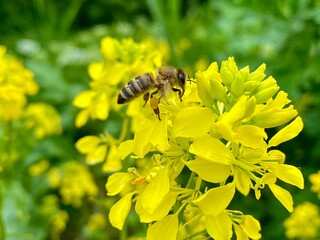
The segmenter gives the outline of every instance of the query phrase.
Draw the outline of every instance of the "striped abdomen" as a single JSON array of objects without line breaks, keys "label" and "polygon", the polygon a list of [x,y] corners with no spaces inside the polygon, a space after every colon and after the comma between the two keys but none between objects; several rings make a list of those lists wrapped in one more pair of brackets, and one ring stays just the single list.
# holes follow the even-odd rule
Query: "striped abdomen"
[{"label": "striped abdomen", "polygon": [[139,76],[133,79],[124,86],[119,93],[117,102],[118,104],[122,104],[128,102],[137,97],[145,93],[156,86],[155,85],[152,75],[148,73]]}]

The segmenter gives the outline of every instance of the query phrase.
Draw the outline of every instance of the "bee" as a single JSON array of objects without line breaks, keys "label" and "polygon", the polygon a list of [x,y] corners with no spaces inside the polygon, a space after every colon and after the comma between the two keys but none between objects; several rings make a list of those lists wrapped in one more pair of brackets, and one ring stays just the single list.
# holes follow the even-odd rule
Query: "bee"
[{"label": "bee", "polygon": [[[185,85],[187,77],[185,73],[182,69],[168,66],[163,66],[158,69],[155,78],[152,73],[145,73],[141,75],[134,78],[130,81],[123,87],[119,93],[117,103],[122,104],[129,102],[142,94],[145,102],[144,105],[145,106],[150,97],[150,103],[151,107],[160,121],[160,113],[158,105],[162,96],[164,99],[171,88],[174,92],[178,92],[180,101],[182,101],[182,97],[185,91]],[[154,98],[154,95],[160,93],[160,97],[158,99]],[[151,94],[150,93],[151,89],[156,89]],[[180,88],[176,88],[177,85]]]}]

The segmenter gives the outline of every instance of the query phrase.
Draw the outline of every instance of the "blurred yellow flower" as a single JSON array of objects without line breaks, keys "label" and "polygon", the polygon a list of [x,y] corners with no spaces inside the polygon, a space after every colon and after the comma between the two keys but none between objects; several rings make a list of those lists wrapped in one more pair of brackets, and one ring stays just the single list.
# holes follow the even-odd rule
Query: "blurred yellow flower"
[{"label": "blurred yellow flower", "polygon": [[27,102],[27,100],[22,90],[14,86],[9,85],[7,86],[1,86],[0,84],[0,120],[7,121],[12,120],[16,120],[20,118],[24,109],[23,109]]},{"label": "blurred yellow flower", "polygon": [[24,67],[20,61],[13,57],[5,54],[5,47],[0,45],[1,52],[0,57],[0,86],[13,86],[19,89],[26,95],[35,95],[38,91],[39,87],[34,80],[34,76],[32,72]]},{"label": "blurred yellow flower", "polygon": [[87,227],[88,231],[92,233],[98,230],[100,230],[106,227],[106,216],[104,214],[97,212],[91,215],[88,223],[86,227]]},{"label": "blurred yellow flower", "polygon": [[285,220],[284,224],[286,237],[289,239],[319,239],[320,235],[320,210],[318,206],[309,202],[304,202],[296,207],[290,216],[290,217]]},{"label": "blurred yellow flower", "polygon": [[30,103],[26,108],[23,113],[24,123],[25,128],[31,129],[34,134],[36,138],[41,139],[47,136],[56,134],[60,134],[62,130],[61,125],[61,121],[60,117],[58,113],[52,106],[45,103]]},{"label": "blurred yellow flower", "polygon": [[66,228],[67,223],[69,220],[69,216],[67,211],[61,210],[52,216],[51,221],[51,239],[54,240],[61,240],[60,235]]},{"label": "blurred yellow flower", "polygon": [[61,166],[61,168],[52,168],[48,175],[48,179],[49,183],[52,188],[58,188],[60,194],[62,198],[63,204],[70,204],[76,208],[80,207],[82,203],[82,199],[86,196],[90,198],[95,197],[98,193],[98,189],[91,174],[86,166],[80,163],[73,161],[69,161]]},{"label": "blurred yellow flower", "polygon": [[42,174],[47,170],[48,170],[48,169],[50,165],[49,161],[45,159],[46,160],[42,160],[32,165],[28,168],[28,171],[31,176],[38,176]]},{"label": "blurred yellow flower", "polygon": [[136,43],[130,38],[119,41],[119,40],[109,37],[104,37],[101,42],[101,52],[103,56],[103,61],[92,63],[88,68],[88,73],[92,80],[90,83],[90,89],[82,92],[77,95],[73,102],[74,106],[80,109],[75,121],[77,128],[85,125],[89,118],[93,119],[104,120],[108,119],[109,113],[112,109],[119,110],[120,108],[116,100],[119,91],[124,84],[128,82],[134,77],[146,72],[154,72],[160,65],[161,67],[164,58],[168,53],[166,45],[157,43],[151,39],[147,39],[140,43]]},{"label": "blurred yellow flower", "polygon": [[6,48],[0,44],[0,120],[6,121],[19,119],[25,105],[27,101],[26,96],[29,95],[35,95],[38,91],[38,86],[34,80],[34,77],[32,72],[24,67],[17,59],[11,56],[5,54],[6,52]]},{"label": "blurred yellow flower", "polygon": [[320,169],[318,172],[310,175],[309,178],[310,181],[312,185],[311,187],[311,191],[317,193],[319,200],[320,198]]},{"label": "blurred yellow flower", "polygon": [[47,225],[50,227],[50,238],[54,240],[60,240],[60,236],[62,232],[66,229],[67,222],[69,221],[69,216],[67,212],[59,209],[59,197],[56,195],[46,195],[42,200],[41,204],[39,208],[41,214],[48,219]]}]

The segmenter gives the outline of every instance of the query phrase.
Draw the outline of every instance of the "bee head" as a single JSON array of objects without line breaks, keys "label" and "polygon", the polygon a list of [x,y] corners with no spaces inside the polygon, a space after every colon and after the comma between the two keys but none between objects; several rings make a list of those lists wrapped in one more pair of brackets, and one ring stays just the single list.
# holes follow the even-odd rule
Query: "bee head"
[{"label": "bee head", "polygon": [[178,80],[178,84],[184,91],[186,81],[186,77],[185,72],[181,69],[176,70],[178,71],[177,74]]}]

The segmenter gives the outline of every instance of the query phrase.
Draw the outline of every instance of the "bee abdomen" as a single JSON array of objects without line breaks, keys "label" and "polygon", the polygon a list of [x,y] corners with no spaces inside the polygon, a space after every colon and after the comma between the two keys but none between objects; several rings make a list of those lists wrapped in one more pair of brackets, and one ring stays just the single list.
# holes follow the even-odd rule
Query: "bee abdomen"
[{"label": "bee abdomen", "polygon": [[154,81],[151,74],[147,73],[139,76],[133,79],[124,86],[119,93],[117,103],[120,104],[126,103],[148,91],[155,86]]}]

